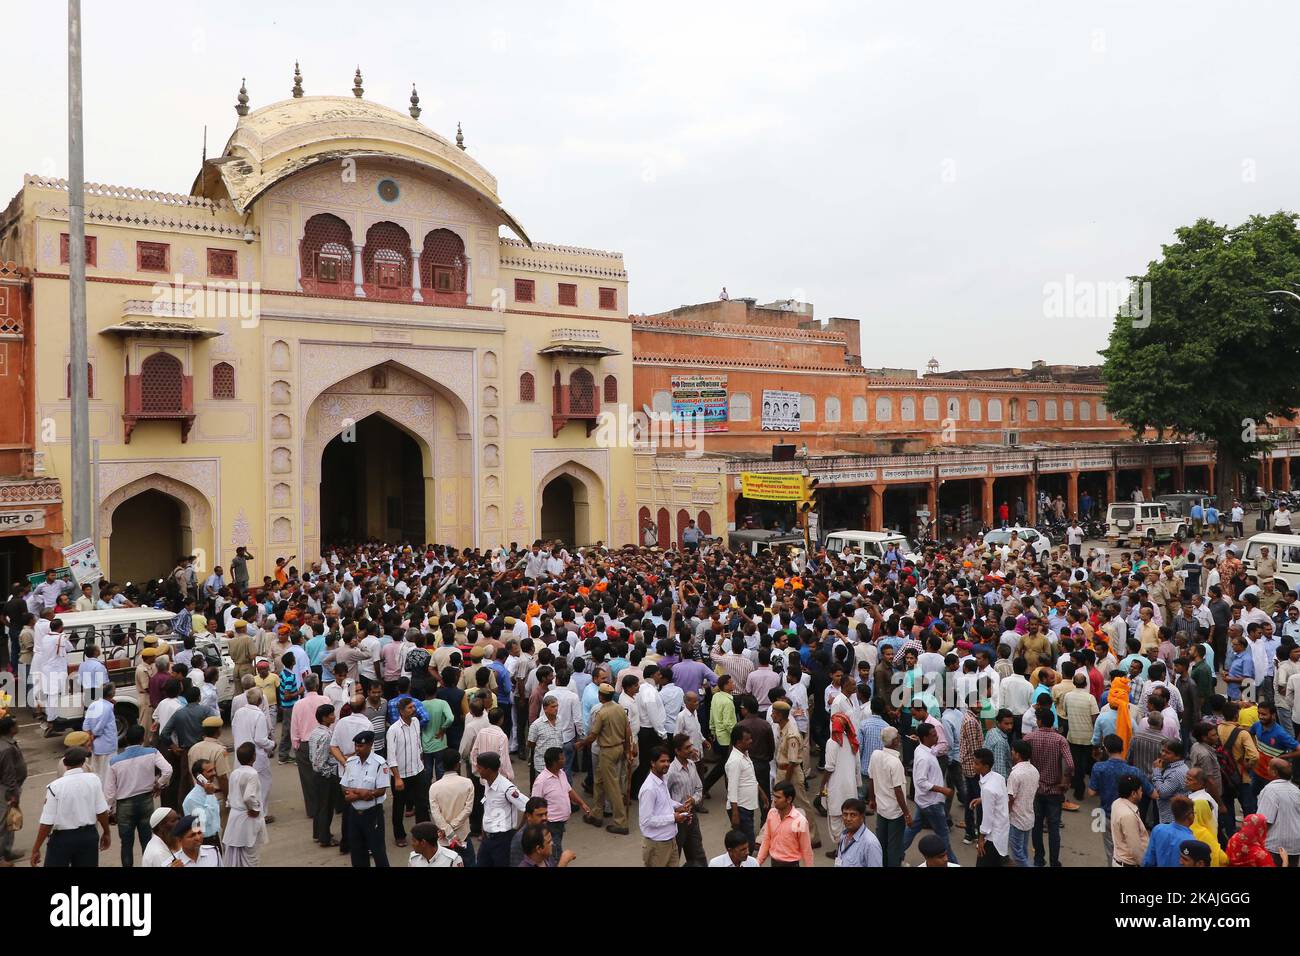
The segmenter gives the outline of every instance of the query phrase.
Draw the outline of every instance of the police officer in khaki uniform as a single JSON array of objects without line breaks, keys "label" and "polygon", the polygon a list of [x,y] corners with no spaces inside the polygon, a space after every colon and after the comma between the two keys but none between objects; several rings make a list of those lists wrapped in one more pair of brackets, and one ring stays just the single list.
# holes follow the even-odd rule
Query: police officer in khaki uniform
[{"label": "police officer in khaki uniform", "polygon": [[627,713],[615,700],[614,686],[602,683],[598,689],[601,706],[591,713],[590,733],[576,745],[580,749],[590,746],[594,741],[599,747],[596,766],[592,813],[584,816],[584,821],[596,827],[602,824],[605,800],[609,799],[614,823],[606,828],[609,832],[620,835],[628,834],[627,806],[620,780],[631,758],[631,743]]},{"label": "police officer in khaki uniform", "polygon": [[787,700],[777,700],[770,706],[779,729],[776,758],[777,769],[776,776],[777,781],[789,781],[795,788],[795,803],[811,823],[813,819],[813,810],[807,793],[805,772],[803,764],[806,752],[806,743],[796,724],[790,717],[791,706]]}]

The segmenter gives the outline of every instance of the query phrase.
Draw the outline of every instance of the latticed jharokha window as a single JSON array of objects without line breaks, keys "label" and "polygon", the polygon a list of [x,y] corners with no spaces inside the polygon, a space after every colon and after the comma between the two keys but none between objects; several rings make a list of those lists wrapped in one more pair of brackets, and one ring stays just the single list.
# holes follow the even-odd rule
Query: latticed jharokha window
[{"label": "latticed jharokha window", "polygon": [[599,288],[599,308],[606,310],[616,310],[618,306],[617,290],[613,288]]},{"label": "latticed jharokha window", "polygon": [[353,246],[350,228],[341,218],[328,214],[318,214],[309,220],[305,229],[301,252],[301,266],[303,278],[327,285],[351,282],[353,269]]},{"label": "latticed jharokha window", "polygon": [[374,224],[368,231],[363,256],[364,275],[367,282],[386,289],[409,288],[411,283],[410,262],[410,240],[405,230],[390,221]]},{"label": "latticed jharokha window", "polygon": [[571,374],[569,382],[569,410],[572,415],[596,415],[596,395],[594,379],[591,373],[585,369],[577,369]]},{"label": "latticed jharokha window", "polygon": [[235,375],[233,366],[225,362],[220,362],[212,368],[212,399],[230,400],[235,398]]},{"label": "latticed jharokha window", "polygon": [[464,292],[466,283],[464,243],[456,233],[446,229],[438,229],[426,234],[420,258],[421,288],[433,288],[437,292]]},{"label": "latticed jharokha window", "polygon": [[524,302],[531,303],[535,301],[535,285],[534,280],[522,279],[514,279],[515,300],[518,302]]},{"label": "latticed jharokha window", "polygon": [[219,249],[207,249],[207,265],[209,277],[220,278],[237,278],[237,262],[235,250]]},{"label": "latticed jharokha window", "polygon": [[603,384],[604,394],[604,401],[607,403],[616,403],[618,400],[618,390],[617,377],[610,375],[605,377]]},{"label": "latticed jharokha window", "polygon": [[570,283],[558,283],[558,303],[562,306],[577,306],[577,288],[576,284]]},{"label": "latticed jharokha window", "polygon": [[[87,393],[89,398],[94,398],[94,388],[93,365],[87,364]],[[67,373],[65,386],[67,397],[71,398],[72,370],[71,362],[67,366]]]},{"label": "latticed jharokha window", "polygon": [[[85,236],[85,262],[87,266],[96,266],[97,246],[96,237],[90,236]],[[70,260],[69,246],[70,240],[69,234],[61,234],[60,247],[60,264],[68,264]]]},{"label": "latticed jharokha window", "polygon": [[164,243],[137,241],[137,271],[169,272],[169,245]]},{"label": "latticed jharokha window", "polygon": [[144,360],[141,366],[140,380],[141,408],[142,413],[172,414],[183,411],[182,384],[182,364],[177,358],[166,353],[155,353]]},{"label": "latticed jharokha window", "polygon": [[535,402],[535,379],[531,372],[525,372],[521,374],[519,382],[519,402]]}]

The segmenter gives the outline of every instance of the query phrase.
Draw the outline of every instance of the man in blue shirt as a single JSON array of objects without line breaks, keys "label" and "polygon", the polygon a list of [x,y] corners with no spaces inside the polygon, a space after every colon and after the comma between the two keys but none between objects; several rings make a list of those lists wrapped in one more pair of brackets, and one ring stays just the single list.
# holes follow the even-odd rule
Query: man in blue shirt
[{"label": "man in blue shirt", "polygon": [[1261,702],[1258,706],[1258,719],[1249,730],[1254,738],[1261,757],[1256,767],[1250,768],[1250,775],[1256,793],[1274,778],[1271,774],[1266,777],[1256,772],[1261,768],[1268,768],[1271,758],[1279,758],[1290,761],[1300,756],[1300,742],[1285,730],[1277,719],[1277,713],[1274,703]]},{"label": "man in blue shirt", "polygon": [[1104,745],[1109,758],[1094,764],[1089,777],[1088,786],[1089,795],[1098,795],[1100,807],[1105,813],[1107,824],[1103,833],[1103,843],[1107,860],[1112,859],[1114,855],[1113,839],[1110,824],[1112,803],[1118,798],[1118,783],[1122,776],[1134,776],[1141,782],[1143,795],[1149,799],[1155,797],[1155,790],[1146,775],[1139,769],[1127,763],[1124,753],[1124,741],[1114,733],[1105,736]]},{"label": "man in blue shirt", "polygon": [[866,804],[860,799],[851,798],[844,801],[841,807],[841,814],[844,830],[838,844],[835,863],[835,867],[878,868],[883,867],[883,853],[881,844],[877,838],[865,825]]},{"label": "man in blue shirt", "polygon": [[1189,797],[1179,795],[1173,798],[1172,807],[1173,822],[1159,824],[1151,831],[1147,852],[1142,862],[1142,867],[1181,867],[1180,851],[1181,845],[1184,841],[1196,839],[1190,828],[1194,815],[1194,807]]}]

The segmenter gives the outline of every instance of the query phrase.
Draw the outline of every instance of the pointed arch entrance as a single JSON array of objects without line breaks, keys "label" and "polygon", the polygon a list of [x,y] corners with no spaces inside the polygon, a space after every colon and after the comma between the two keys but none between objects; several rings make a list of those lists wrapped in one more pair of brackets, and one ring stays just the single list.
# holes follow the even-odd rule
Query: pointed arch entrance
[{"label": "pointed arch entrance", "polygon": [[384,541],[427,542],[426,515],[428,508],[425,477],[427,444],[377,411],[333,438],[322,452],[320,496],[322,542],[329,544],[375,539]]},{"label": "pointed arch entrance", "polygon": [[[438,383],[400,363],[389,360],[351,374],[318,394],[308,408],[302,449],[304,466],[303,518],[305,553],[320,554],[322,546],[372,538],[416,545],[435,541],[461,544],[473,537],[473,457],[470,419],[464,401]],[[281,493],[286,499],[293,491],[286,486]]]},{"label": "pointed arch entrance", "polygon": [[198,555],[197,568],[209,568],[214,562],[211,508],[203,493],[182,481],[160,474],[151,474],[130,482],[107,495],[99,504],[100,531],[104,543],[101,558],[111,580],[137,582],[166,575],[174,567],[178,555]]},{"label": "pointed arch entrance", "polygon": [[599,476],[589,468],[574,461],[568,461],[547,473],[538,484],[537,500],[539,508],[538,521],[539,536],[546,541],[557,540],[570,547],[588,545],[607,538],[604,484]]}]

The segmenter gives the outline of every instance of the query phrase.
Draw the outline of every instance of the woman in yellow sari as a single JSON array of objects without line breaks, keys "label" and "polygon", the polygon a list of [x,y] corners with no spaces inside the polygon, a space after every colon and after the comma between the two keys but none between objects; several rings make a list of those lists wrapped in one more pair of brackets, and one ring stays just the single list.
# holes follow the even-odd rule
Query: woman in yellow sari
[{"label": "woman in yellow sari", "polygon": [[1199,799],[1194,801],[1194,821],[1191,828],[1194,837],[1208,846],[1211,853],[1211,867],[1221,867],[1227,865],[1227,857],[1218,842],[1216,831],[1217,824],[1214,805],[1208,801]]}]

